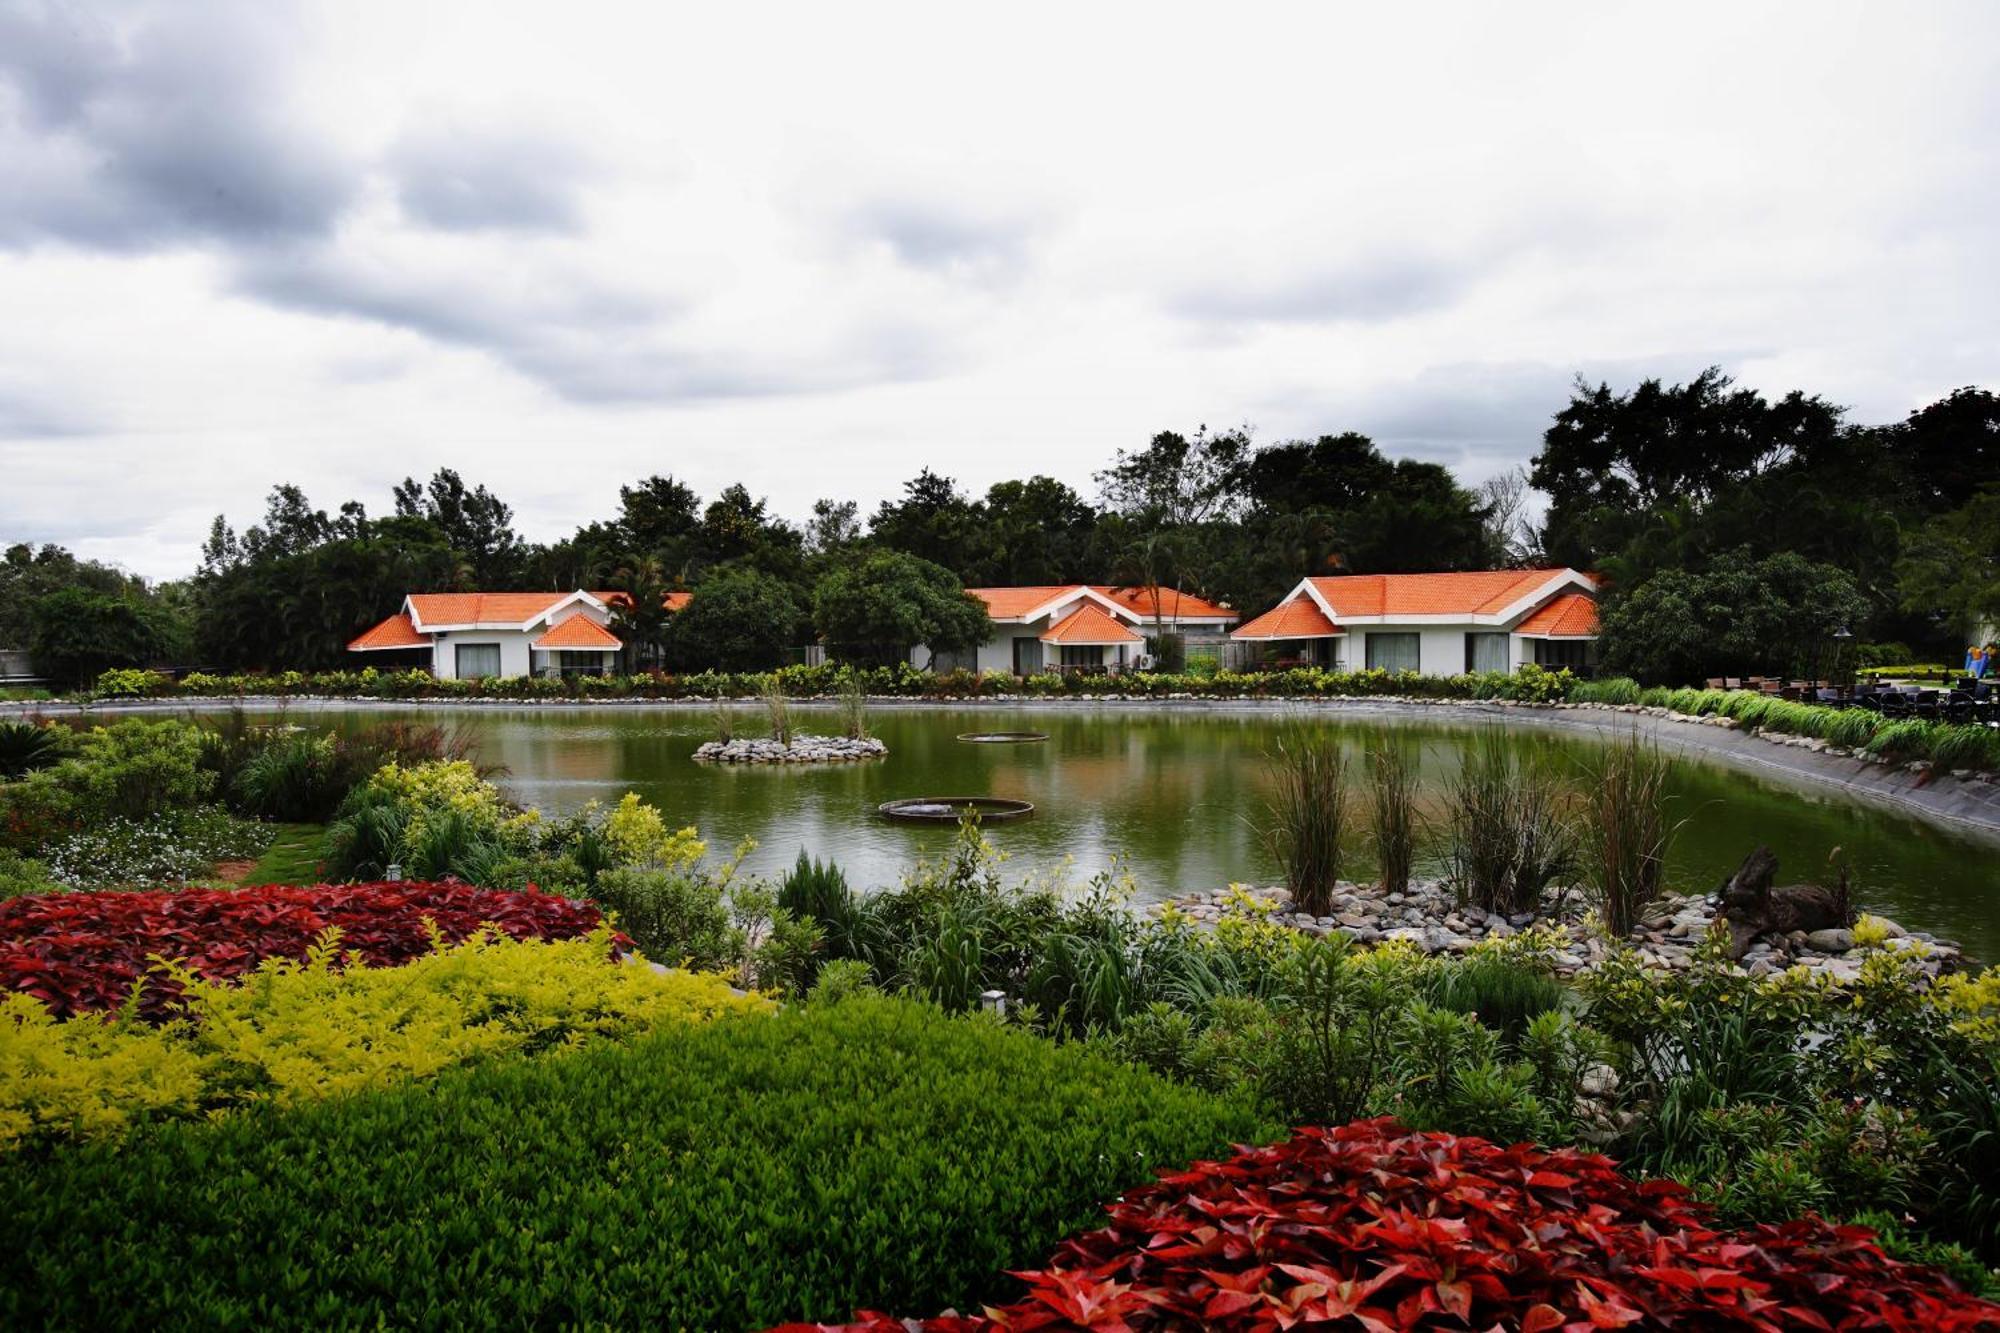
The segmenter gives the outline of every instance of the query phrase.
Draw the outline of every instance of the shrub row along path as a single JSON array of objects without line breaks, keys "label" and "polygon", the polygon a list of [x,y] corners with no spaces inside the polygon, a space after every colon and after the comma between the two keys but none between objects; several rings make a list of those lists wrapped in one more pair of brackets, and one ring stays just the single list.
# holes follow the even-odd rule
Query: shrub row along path
[{"label": "shrub row along path", "polygon": [[[1494,722],[1611,736],[1637,731],[1669,748],[1794,782],[1836,789],[1856,798],[2000,840],[2000,781],[1961,780],[1926,768],[1879,763],[1817,749],[1795,737],[1762,734],[1635,705],[1561,704],[1343,697],[1248,700],[1079,698],[1073,699],[997,695],[968,699],[913,699],[901,696],[871,696],[868,707],[918,710],[1017,707],[1035,709],[1087,708],[1103,711],[1331,712],[1347,718],[1423,718],[1436,721]],[[53,703],[0,703],[0,717],[201,713],[240,707],[306,713],[371,709],[443,711],[528,708],[709,710],[711,700],[404,700],[273,696],[267,697],[111,701],[87,706]]]}]

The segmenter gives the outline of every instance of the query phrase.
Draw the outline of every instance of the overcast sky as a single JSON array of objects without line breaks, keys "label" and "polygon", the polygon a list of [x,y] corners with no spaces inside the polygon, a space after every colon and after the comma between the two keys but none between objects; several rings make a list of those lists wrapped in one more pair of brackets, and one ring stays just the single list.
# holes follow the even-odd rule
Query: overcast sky
[{"label": "overcast sky", "polygon": [[1690,376],[1711,362],[1768,391],[1804,386],[1880,421],[2000,370],[2000,4],[1076,5],[283,3],[0,2],[0,541],[55,541],[157,578],[187,574],[213,514],[253,522],[272,483],[294,480],[328,510],[352,496],[383,512],[394,480],[451,465],[510,501],[526,536],[548,541],[614,509],[620,482],[671,471],[707,495],[738,478],[797,518],[822,494],[876,503],[926,464],[970,486],[1047,471],[1083,489],[1113,451],[1163,430],[1250,423],[1262,441],[1354,428],[1475,480],[1528,457],[1572,377]]}]

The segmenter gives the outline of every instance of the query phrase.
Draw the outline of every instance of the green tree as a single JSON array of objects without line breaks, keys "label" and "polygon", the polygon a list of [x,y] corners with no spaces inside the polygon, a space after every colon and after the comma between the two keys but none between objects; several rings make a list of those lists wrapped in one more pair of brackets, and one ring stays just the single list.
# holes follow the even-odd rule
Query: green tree
[{"label": "green tree", "polygon": [[965,593],[957,577],[948,569],[905,552],[877,550],[857,563],[836,567],[823,576],[813,591],[814,623],[831,650],[848,657],[902,656],[917,644],[926,645],[932,654],[966,651],[987,640],[992,630],[983,602]]},{"label": "green tree", "polygon": [[450,547],[470,564],[474,585],[485,590],[502,590],[517,587],[527,552],[522,541],[512,528],[512,510],[483,485],[468,489],[460,475],[453,469],[441,469],[422,487],[411,477],[394,488],[396,515],[402,518],[422,518],[434,526]]},{"label": "green tree", "polygon": [[870,537],[876,543],[917,557],[956,572],[962,578],[973,578],[982,567],[988,553],[984,506],[968,499],[953,480],[925,469],[915,478],[904,483],[902,500],[882,502],[870,523]]},{"label": "green tree", "polygon": [[1908,610],[1939,619],[1959,634],[1973,634],[1982,626],[2000,624],[2000,484],[1979,491],[1964,507],[1935,517],[1910,537],[1896,568],[1902,602]]},{"label": "green tree", "polygon": [[679,670],[716,669],[730,671],[762,670],[781,665],[786,650],[798,643],[803,618],[789,583],[752,567],[740,566],[715,572],[698,584],[688,605],[672,616],[666,631],[668,664]]},{"label": "green tree", "polygon": [[1251,435],[1247,428],[1211,433],[1204,424],[1191,438],[1172,432],[1160,432],[1141,450],[1118,449],[1111,466],[1095,475],[1105,506],[1152,526],[1193,526],[1231,517],[1238,506],[1240,475],[1251,454]]},{"label": "green tree", "polygon": [[1835,633],[1860,621],[1869,604],[1847,571],[1785,552],[1757,560],[1743,551],[1706,572],[1667,570],[1631,590],[1606,597],[1600,615],[1600,656],[1605,669],[1651,684],[1685,685],[1716,676],[1821,674],[1830,669]]},{"label": "green tree", "polygon": [[608,591],[624,595],[613,602],[610,630],[624,642],[628,664],[635,666],[659,660],[663,657],[672,615],[665,607],[666,596],[672,589],[658,556],[645,555],[632,558],[616,571]]},{"label": "green tree", "polygon": [[64,687],[88,683],[109,668],[164,665],[181,656],[186,650],[185,636],[167,613],[134,595],[97,592],[74,586],[41,597],[33,604],[30,653],[38,671]]},{"label": "green tree", "polygon": [[11,546],[0,557],[0,648],[27,649],[33,641],[35,629],[35,604],[46,595],[65,589],[80,589],[103,594],[138,597],[146,593],[143,581],[122,571],[94,561],[82,560],[60,545],[46,544],[39,547],[24,543]]},{"label": "green tree", "polygon": [[977,545],[983,556],[974,568],[959,571],[971,586],[1026,586],[1094,581],[1103,572],[1097,547],[1098,513],[1068,484],[1041,474],[1026,480],[1001,481],[989,487],[984,503],[985,533]]}]

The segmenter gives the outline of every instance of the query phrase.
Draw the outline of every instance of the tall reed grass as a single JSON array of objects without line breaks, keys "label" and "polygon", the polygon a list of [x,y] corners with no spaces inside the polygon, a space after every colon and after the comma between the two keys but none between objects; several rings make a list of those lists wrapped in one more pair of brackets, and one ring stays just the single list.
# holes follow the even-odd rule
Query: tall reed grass
[{"label": "tall reed grass", "polygon": [[761,692],[761,699],[769,720],[771,735],[779,744],[789,746],[792,738],[792,729],[787,698],[784,691],[782,682],[775,672],[766,677]]},{"label": "tall reed grass", "polygon": [[839,687],[837,700],[839,715],[844,734],[850,740],[864,740],[868,738],[866,696],[858,680],[851,675],[844,678]]},{"label": "tall reed grass", "polygon": [[1280,738],[1268,757],[1276,788],[1267,802],[1264,835],[1273,856],[1282,867],[1296,907],[1320,916],[1329,912],[1342,861],[1342,843],[1348,821],[1350,802],[1346,756],[1334,738],[1300,729]]},{"label": "tall reed grass", "polygon": [[1384,893],[1403,892],[1409,887],[1420,830],[1420,816],[1417,805],[1417,757],[1409,746],[1384,733],[1370,750],[1367,759],[1371,797],[1369,808],[1372,838],[1377,861],[1380,887]]},{"label": "tall reed grass", "polygon": [[1571,800],[1565,786],[1546,764],[1516,755],[1505,732],[1495,729],[1482,732],[1463,750],[1462,768],[1449,787],[1452,882],[1461,902],[1485,912],[1507,914],[1536,910],[1548,885],[1566,873],[1573,861],[1574,835],[1567,815]]},{"label": "tall reed grass", "polygon": [[1652,743],[1634,735],[1604,748],[1586,768],[1582,838],[1582,880],[1609,933],[1616,939],[1630,935],[1645,911],[1663,892],[1666,859],[1680,824],[1669,819],[1666,802],[1673,763]]}]

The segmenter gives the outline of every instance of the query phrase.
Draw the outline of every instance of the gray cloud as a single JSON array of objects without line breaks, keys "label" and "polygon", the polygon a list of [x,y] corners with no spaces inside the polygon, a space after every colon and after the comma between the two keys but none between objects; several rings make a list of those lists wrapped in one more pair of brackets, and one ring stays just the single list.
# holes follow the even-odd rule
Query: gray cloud
[{"label": "gray cloud", "polygon": [[905,265],[932,271],[970,270],[1005,271],[1022,264],[1035,238],[1046,227],[1046,220],[1037,215],[906,192],[876,194],[846,211],[838,225],[854,241],[882,243]]},{"label": "gray cloud", "polygon": [[463,231],[486,229],[571,232],[581,224],[581,188],[598,171],[590,156],[570,142],[528,128],[434,125],[406,136],[387,159],[404,213],[414,219],[440,230]]},{"label": "gray cloud", "polygon": [[1211,274],[1168,295],[1168,308],[1182,317],[1204,321],[1289,323],[1346,321],[1377,322],[1449,306],[1477,282],[1482,266],[1479,260],[1413,255],[1382,255],[1329,267],[1302,266],[1294,275],[1276,279],[1252,275]]},{"label": "gray cloud", "polygon": [[101,429],[101,423],[69,403],[57,401],[49,395],[0,381],[0,440],[34,440],[87,435]]},{"label": "gray cloud", "polygon": [[258,241],[324,234],[355,195],[360,175],[325,140],[287,119],[283,82],[286,34],[268,7],[165,11],[123,33],[76,15],[74,7],[36,6],[11,12],[0,30],[0,82],[13,89],[20,114],[15,125],[0,127],[0,172],[32,188],[10,188],[0,199],[0,243],[25,244],[44,239],[116,251],[202,241]]}]

